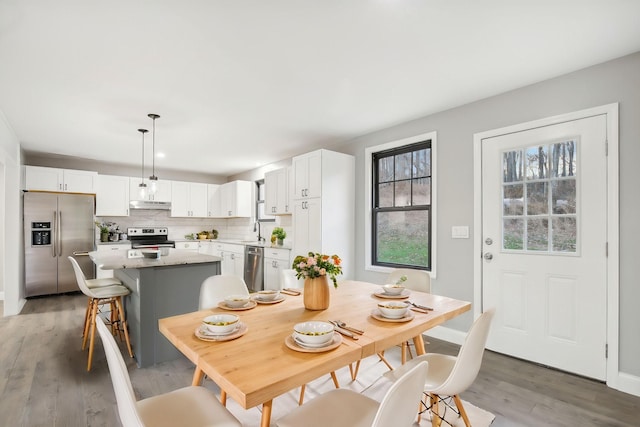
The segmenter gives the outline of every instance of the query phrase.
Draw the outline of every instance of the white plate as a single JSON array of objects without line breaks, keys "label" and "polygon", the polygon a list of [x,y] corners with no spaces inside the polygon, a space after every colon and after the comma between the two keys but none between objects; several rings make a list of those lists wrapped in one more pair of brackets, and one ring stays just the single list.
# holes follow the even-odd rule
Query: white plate
[{"label": "white plate", "polygon": [[292,333],[292,337],[296,344],[302,347],[309,348],[321,348],[326,347],[332,344],[333,342],[333,336],[327,341],[323,343],[317,344],[305,343],[300,340],[293,335]]}]

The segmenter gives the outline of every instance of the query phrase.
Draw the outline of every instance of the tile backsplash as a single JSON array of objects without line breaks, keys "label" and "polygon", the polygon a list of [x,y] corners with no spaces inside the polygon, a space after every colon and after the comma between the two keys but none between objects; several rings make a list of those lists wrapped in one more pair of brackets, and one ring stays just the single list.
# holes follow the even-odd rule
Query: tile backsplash
[{"label": "tile backsplash", "polygon": [[[241,240],[257,240],[257,229],[254,233],[254,220],[250,218],[233,218],[225,219],[203,218],[176,218],[170,216],[170,211],[164,210],[132,210],[129,217],[97,217],[96,220],[100,222],[109,222],[117,224],[120,232],[125,232],[128,227],[152,226],[157,227],[167,227],[169,234],[168,239],[177,241],[185,240],[185,235],[205,230],[209,231],[213,229],[218,230],[218,239]],[[264,222],[260,224],[261,236],[269,240],[273,228],[277,226],[283,227],[287,233],[286,241],[291,242],[293,237],[291,215],[277,217],[276,222]],[[98,230],[96,226],[97,240],[99,241]]]}]

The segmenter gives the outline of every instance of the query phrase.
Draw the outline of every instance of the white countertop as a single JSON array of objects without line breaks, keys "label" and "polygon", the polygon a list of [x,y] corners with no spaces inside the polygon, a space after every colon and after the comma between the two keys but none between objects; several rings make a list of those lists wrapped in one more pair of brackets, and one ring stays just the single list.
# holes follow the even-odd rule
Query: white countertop
[{"label": "white countertop", "polygon": [[208,263],[221,261],[220,257],[203,254],[195,253],[191,251],[175,249],[171,248],[169,254],[162,256],[158,259],[140,258],[127,258],[126,251],[119,251],[113,254],[112,251],[102,252],[95,251],[89,252],[89,256],[98,268],[106,270],[158,267],[180,265]]}]

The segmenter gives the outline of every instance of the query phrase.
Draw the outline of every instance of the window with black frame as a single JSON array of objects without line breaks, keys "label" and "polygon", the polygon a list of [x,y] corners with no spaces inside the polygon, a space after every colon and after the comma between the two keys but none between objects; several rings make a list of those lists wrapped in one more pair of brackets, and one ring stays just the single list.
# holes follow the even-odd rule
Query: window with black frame
[{"label": "window with black frame", "polygon": [[431,140],[424,141],[384,151],[373,153],[372,257],[372,261],[374,265],[398,268],[403,267],[431,270]]}]

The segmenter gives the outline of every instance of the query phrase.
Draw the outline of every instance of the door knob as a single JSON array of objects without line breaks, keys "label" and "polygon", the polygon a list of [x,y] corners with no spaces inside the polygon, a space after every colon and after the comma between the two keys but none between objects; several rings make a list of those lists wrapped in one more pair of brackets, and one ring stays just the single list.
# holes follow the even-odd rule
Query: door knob
[{"label": "door knob", "polygon": [[493,257],[492,253],[488,252],[484,254],[484,259],[488,261],[491,260],[492,260]]},{"label": "door knob", "polygon": [[485,242],[487,245],[491,245],[493,242],[493,240],[489,237],[485,239]]}]

